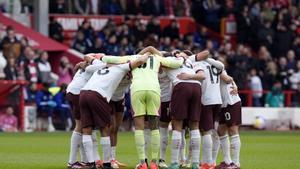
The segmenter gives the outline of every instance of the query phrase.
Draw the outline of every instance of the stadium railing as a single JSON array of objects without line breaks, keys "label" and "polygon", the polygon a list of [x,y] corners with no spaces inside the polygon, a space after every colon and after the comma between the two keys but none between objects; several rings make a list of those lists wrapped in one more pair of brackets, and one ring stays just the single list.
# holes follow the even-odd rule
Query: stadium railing
[{"label": "stadium railing", "polygon": [[[266,90],[261,91],[245,90],[239,90],[239,94],[242,96],[247,96],[244,98],[246,98],[244,102],[246,103],[245,107],[252,107],[253,105],[253,95],[255,94],[259,94],[259,93],[263,94],[263,95],[268,93],[270,91]],[[285,107],[291,107],[292,105],[292,98],[295,93],[296,95],[296,92],[292,90],[284,90],[283,93],[285,97]]]}]

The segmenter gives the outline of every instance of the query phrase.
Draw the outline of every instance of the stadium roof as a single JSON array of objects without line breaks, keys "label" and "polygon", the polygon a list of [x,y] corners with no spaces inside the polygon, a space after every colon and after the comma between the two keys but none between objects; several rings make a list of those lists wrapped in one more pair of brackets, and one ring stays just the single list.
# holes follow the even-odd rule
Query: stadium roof
[{"label": "stadium roof", "polygon": [[28,38],[30,46],[43,50],[50,52],[53,51],[57,51],[55,52],[62,51],[66,51],[70,48],[66,46],[49,38],[49,37],[43,35],[37,32],[32,29],[25,26],[19,23],[12,19],[7,17],[0,12],[0,23],[4,25],[5,26],[13,26],[17,36],[24,36]]}]

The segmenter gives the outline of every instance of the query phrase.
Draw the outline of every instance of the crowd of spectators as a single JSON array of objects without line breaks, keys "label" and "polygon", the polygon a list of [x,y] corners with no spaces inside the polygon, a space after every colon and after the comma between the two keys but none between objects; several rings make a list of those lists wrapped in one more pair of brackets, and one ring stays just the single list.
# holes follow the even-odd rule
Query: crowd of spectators
[{"label": "crowd of spectators", "polygon": [[[71,116],[67,106],[66,100],[63,96],[67,84],[71,81],[73,74],[73,67],[70,63],[67,57],[61,57],[59,68],[57,74],[53,73],[51,64],[48,60],[48,52],[37,50],[30,46],[26,37],[18,37],[13,27],[9,26],[5,29],[1,29],[0,34],[0,80],[25,80],[29,82],[29,84],[26,88],[25,95],[25,100],[27,104],[37,105],[37,116],[43,118],[48,118],[48,124],[52,124],[53,111],[57,113],[57,117],[60,117],[64,124],[66,121],[66,130],[69,130],[72,126]],[[52,87],[61,86],[61,91],[50,93],[51,97],[42,97],[46,95],[41,94],[46,85]],[[18,93],[14,93],[10,94],[12,107],[14,110],[18,110]],[[47,112],[44,111],[43,105],[44,106],[48,107]],[[50,131],[55,130],[54,126],[50,126]],[[43,99],[49,99],[42,103]],[[45,129],[49,130],[49,126]],[[14,111],[18,113],[18,111]]]},{"label": "crowd of spectators", "polygon": [[[148,45],[153,45],[161,50],[168,51],[176,49],[188,49],[194,52],[206,49],[210,50],[213,56],[225,62],[228,72],[236,79],[238,85],[241,90],[249,89],[254,91],[266,90],[271,91],[275,84],[280,83],[279,87],[281,94],[285,90],[289,90],[298,91],[300,80],[300,36],[299,7],[297,7],[298,1],[283,1],[287,3],[280,3],[276,1],[235,1],[227,0],[228,3],[226,7],[231,4],[234,8],[231,10],[221,10],[226,11],[226,15],[232,15],[236,17],[237,29],[236,44],[232,44],[230,40],[225,37],[223,41],[218,41],[213,38],[205,26],[195,32],[182,35],[179,34],[179,25],[175,19],[167,26],[163,29],[161,29],[158,18],[153,16],[147,24],[135,18],[131,19],[125,17],[125,21],[118,26],[113,20],[109,20],[104,28],[99,31],[95,31],[88,20],[84,21],[78,30],[71,47],[83,53],[100,52],[112,55],[128,55],[133,54],[135,49]],[[265,98],[266,94],[260,93],[255,93],[253,99],[254,106],[270,105]],[[213,4],[223,7],[218,1],[208,0],[204,3]]]}]

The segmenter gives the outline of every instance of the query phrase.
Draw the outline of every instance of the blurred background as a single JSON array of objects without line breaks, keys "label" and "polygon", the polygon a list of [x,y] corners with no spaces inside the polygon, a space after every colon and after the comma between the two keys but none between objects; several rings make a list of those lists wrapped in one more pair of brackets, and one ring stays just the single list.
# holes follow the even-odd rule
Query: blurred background
[{"label": "blurred background", "polygon": [[[111,55],[131,55],[138,48],[148,45],[154,46],[160,50],[169,51],[176,49],[186,49],[196,52],[206,49],[212,53],[212,57],[219,59],[225,63],[228,74],[233,77],[239,88],[239,92],[243,102],[243,126],[252,129],[253,125],[257,129],[282,130],[296,129],[300,127],[300,53],[300,0],[50,0],[0,0],[0,126],[0,130],[5,132],[71,130],[73,123],[71,113],[65,97],[65,90],[73,75],[73,66],[87,53],[105,53]],[[130,99],[127,95],[123,130],[132,130]],[[50,129],[48,124],[49,118],[53,119],[55,129]]]}]

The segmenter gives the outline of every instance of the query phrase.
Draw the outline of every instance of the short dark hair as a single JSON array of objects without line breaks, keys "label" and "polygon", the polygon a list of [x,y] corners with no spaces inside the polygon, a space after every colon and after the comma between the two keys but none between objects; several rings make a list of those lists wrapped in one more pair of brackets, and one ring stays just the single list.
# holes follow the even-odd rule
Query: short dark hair
[{"label": "short dark hair", "polygon": [[183,50],[182,52],[189,56],[193,55],[193,53],[189,50]]}]

